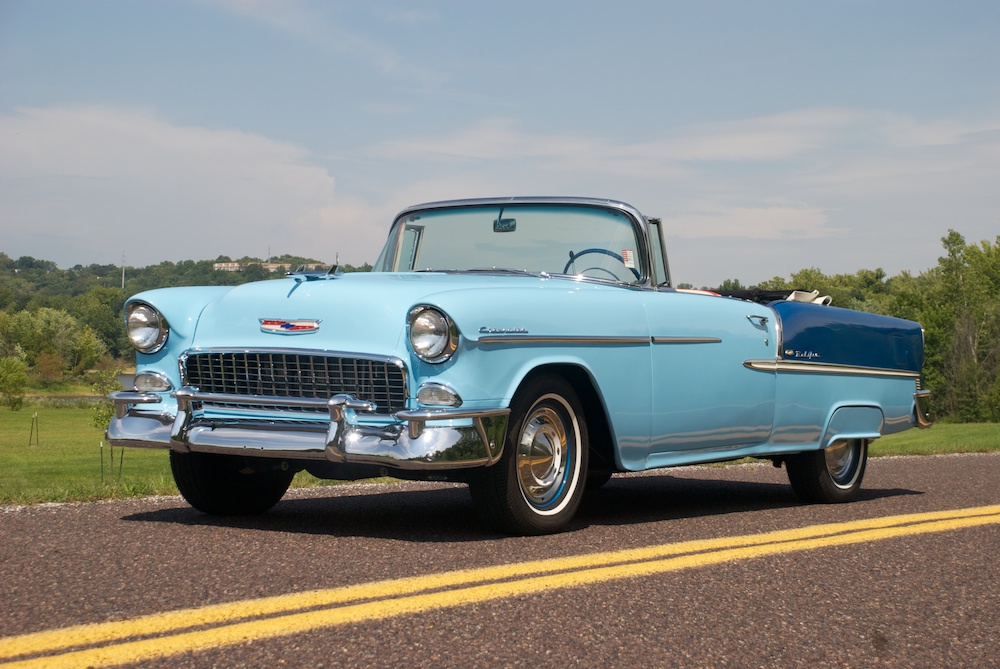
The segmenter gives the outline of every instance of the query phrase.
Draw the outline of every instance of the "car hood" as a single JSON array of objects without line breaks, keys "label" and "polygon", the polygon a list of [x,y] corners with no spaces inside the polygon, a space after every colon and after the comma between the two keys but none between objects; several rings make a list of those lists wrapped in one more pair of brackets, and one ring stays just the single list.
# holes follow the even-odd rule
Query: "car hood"
[{"label": "car hood", "polygon": [[[427,273],[352,273],[329,279],[284,279],[245,284],[229,290],[209,303],[201,313],[191,344],[194,348],[303,348],[400,356],[409,355],[405,339],[407,313],[416,304],[429,304],[441,307],[455,318],[466,339],[476,339],[491,306],[523,300],[528,290],[537,298],[591,291],[618,294],[619,287],[562,279],[527,276]],[[305,321],[316,324],[316,329],[281,331],[263,331],[262,320],[277,321]]]}]

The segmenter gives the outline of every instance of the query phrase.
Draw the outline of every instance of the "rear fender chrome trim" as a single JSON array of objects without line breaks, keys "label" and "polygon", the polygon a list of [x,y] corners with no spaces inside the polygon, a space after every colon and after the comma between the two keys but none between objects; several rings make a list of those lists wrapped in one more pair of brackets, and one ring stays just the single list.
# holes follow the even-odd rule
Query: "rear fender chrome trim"
[{"label": "rear fender chrome trim", "polygon": [[722,339],[717,337],[701,336],[696,337],[668,336],[653,336],[651,339],[653,344],[715,344],[722,343]]},{"label": "rear fender chrome trim", "polygon": [[745,367],[758,371],[836,375],[874,376],[881,377],[919,379],[920,373],[903,370],[821,363],[790,361],[770,359],[762,359],[758,360],[748,360],[743,363]]}]

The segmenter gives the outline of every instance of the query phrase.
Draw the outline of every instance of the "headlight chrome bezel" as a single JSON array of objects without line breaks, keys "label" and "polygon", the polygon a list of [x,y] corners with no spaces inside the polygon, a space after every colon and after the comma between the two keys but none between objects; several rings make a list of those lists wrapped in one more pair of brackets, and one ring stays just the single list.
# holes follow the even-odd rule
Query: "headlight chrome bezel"
[{"label": "headlight chrome bezel", "polygon": [[173,385],[166,375],[157,371],[143,371],[136,375],[133,382],[133,391],[143,393],[166,393],[174,390]]},{"label": "headlight chrome bezel", "polygon": [[443,384],[433,382],[423,383],[416,395],[416,399],[421,405],[437,407],[442,406],[456,408],[462,405],[463,401],[459,394],[450,387]]},{"label": "headlight chrome bezel", "polygon": [[432,364],[439,364],[451,359],[458,349],[459,332],[453,320],[443,311],[431,305],[421,304],[412,308],[408,315],[408,339],[411,350],[419,359]]},{"label": "headlight chrome bezel", "polygon": [[144,302],[132,302],[125,307],[125,319],[127,336],[132,347],[139,352],[145,354],[153,354],[163,349],[166,344],[169,334],[169,326],[163,315],[153,306]]}]

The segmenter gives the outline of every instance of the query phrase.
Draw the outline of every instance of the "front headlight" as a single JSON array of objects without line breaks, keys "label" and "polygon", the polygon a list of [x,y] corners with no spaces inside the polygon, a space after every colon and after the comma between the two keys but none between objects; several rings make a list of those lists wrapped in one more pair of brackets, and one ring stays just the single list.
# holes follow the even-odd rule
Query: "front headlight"
[{"label": "front headlight", "polygon": [[153,307],[144,303],[136,302],[128,305],[125,312],[127,334],[131,345],[140,352],[146,354],[152,354],[162,349],[168,337],[169,327],[164,317]]},{"label": "front headlight", "polygon": [[425,305],[419,305],[411,310],[408,317],[409,329],[409,339],[412,350],[422,360],[432,363],[440,363],[449,360],[457,349],[458,337],[458,331],[454,324],[448,316],[436,308]]}]

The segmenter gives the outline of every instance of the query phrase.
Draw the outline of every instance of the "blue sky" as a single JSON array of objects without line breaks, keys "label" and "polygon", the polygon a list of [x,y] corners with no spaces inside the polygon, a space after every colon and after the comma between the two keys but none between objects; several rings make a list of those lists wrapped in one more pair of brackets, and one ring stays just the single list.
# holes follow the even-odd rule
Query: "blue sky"
[{"label": "blue sky", "polygon": [[674,281],[713,286],[730,277],[748,284],[813,266],[829,274],[883,267],[890,275],[934,267],[949,227],[973,241],[997,239],[1000,224],[1000,3],[955,1],[695,2],[656,1],[346,2],[237,0],[119,1],[0,0],[0,251],[56,261],[61,267],[94,263],[154,264],[161,261],[291,253],[357,264],[375,260],[393,215],[407,205],[438,199],[503,195],[578,195],[622,199],[666,221]]}]

